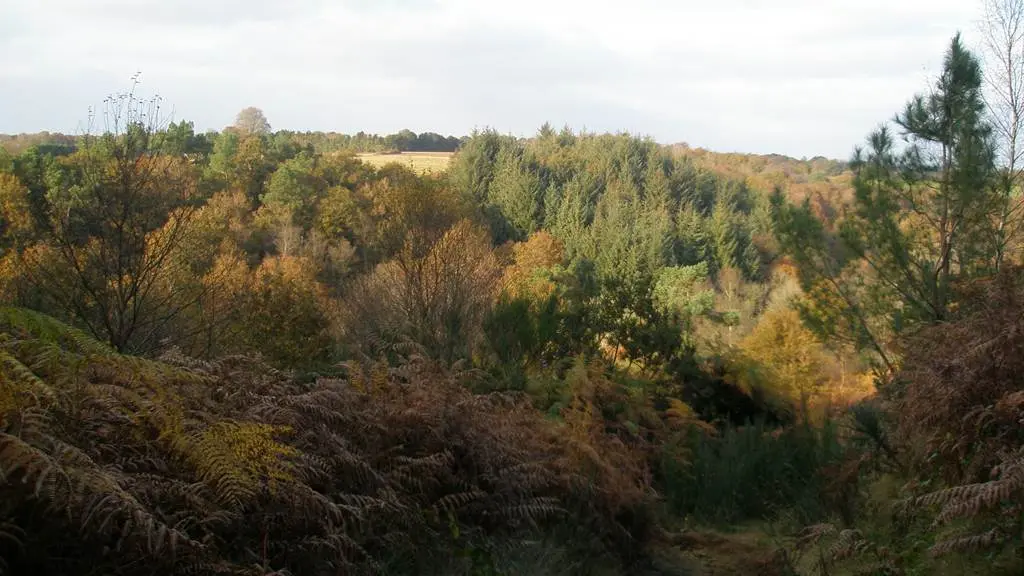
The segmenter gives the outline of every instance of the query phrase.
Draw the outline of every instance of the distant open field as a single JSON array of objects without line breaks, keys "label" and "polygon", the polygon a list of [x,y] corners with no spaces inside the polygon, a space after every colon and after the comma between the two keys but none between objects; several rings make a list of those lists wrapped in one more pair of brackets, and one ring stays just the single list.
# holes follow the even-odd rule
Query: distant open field
[{"label": "distant open field", "polygon": [[445,170],[449,163],[452,153],[448,152],[404,152],[399,154],[360,153],[356,156],[362,161],[378,167],[393,163],[398,163],[420,173],[441,172]]}]

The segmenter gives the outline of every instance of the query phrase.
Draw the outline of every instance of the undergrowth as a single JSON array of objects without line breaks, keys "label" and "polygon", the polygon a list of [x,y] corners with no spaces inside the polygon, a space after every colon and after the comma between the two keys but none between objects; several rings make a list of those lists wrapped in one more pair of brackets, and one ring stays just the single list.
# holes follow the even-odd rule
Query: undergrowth
[{"label": "undergrowth", "polygon": [[172,353],[156,361],[119,355],[80,332],[39,314],[18,309],[2,309],[0,323],[0,570],[12,574],[352,574],[495,573],[540,554],[553,572],[586,573],[594,566],[629,566],[638,562],[649,538],[645,481],[622,468],[618,440],[581,416],[559,425],[543,417],[524,397],[511,394],[472,394],[465,383],[475,375],[413,359],[396,368],[379,365],[350,366],[350,378],[302,383],[251,358],[233,357],[204,363]]},{"label": "undergrowth", "polygon": [[691,436],[689,459],[684,461],[668,457],[664,463],[664,492],[671,507],[677,514],[689,516],[698,522],[725,525],[749,519],[771,518],[784,510],[796,511],[802,518],[809,520],[822,517],[826,512],[825,494],[827,479],[824,471],[841,460],[843,452],[835,424],[829,421],[819,428],[806,424],[783,429],[770,427],[761,422],[741,427],[728,427],[717,433]]}]

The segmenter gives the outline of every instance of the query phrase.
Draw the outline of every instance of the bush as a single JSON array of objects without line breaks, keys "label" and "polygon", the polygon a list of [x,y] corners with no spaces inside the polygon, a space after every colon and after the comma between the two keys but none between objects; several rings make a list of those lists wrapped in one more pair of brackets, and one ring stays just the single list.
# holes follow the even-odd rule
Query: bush
[{"label": "bush", "polygon": [[972,282],[960,290],[960,310],[950,322],[923,330],[907,342],[904,365],[899,375],[898,414],[899,439],[910,456],[909,467],[916,472],[924,489],[942,488],[909,500],[912,510],[935,510],[936,553],[1001,549],[1024,551],[1024,406],[1024,268],[1011,268],[990,279]]},{"label": "bush", "polygon": [[[473,395],[464,384],[465,377],[422,361],[397,368],[352,366],[351,378],[304,384],[243,356],[205,363],[174,355],[155,361],[119,355],[86,335],[39,314],[6,308],[0,317],[0,558],[13,574],[281,574],[437,573],[445,569],[485,569],[514,548],[555,536],[566,563],[585,558],[598,563],[630,562],[645,546],[645,491],[622,492],[622,485],[644,486],[643,478],[630,480],[604,448],[619,445],[590,426],[583,435],[567,435],[520,397],[501,394]],[[573,463],[582,457],[595,465],[583,476]]]},{"label": "bush", "polygon": [[807,424],[782,429],[769,427],[760,421],[752,425],[724,428],[720,433],[693,435],[690,460],[686,463],[667,459],[661,471],[666,499],[677,513],[690,515],[700,521],[722,524],[773,516],[784,508],[793,508],[804,521],[819,518],[827,513],[826,487],[826,469],[842,461],[844,455],[834,422],[828,421],[819,429]]}]

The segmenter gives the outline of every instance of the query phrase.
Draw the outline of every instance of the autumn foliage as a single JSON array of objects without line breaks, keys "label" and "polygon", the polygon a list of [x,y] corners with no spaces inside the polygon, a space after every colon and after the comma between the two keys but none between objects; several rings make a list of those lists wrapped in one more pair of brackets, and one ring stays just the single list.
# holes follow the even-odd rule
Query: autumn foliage
[{"label": "autumn foliage", "polygon": [[[174,353],[156,361],[122,356],[82,333],[39,314],[6,307],[0,313],[0,546],[1,569],[12,574],[85,573],[96,569],[111,574],[429,573],[458,566],[461,557],[495,560],[562,526],[576,535],[579,557],[631,559],[645,544],[640,515],[647,498],[638,462],[623,468],[615,447],[585,414],[567,421],[571,433],[542,418],[524,398],[499,394],[473,395],[465,384],[472,374],[447,371],[430,362],[412,362],[398,367],[350,365],[350,377],[302,384],[244,356],[203,363]],[[582,454],[593,465],[584,469],[575,464]]]},{"label": "autumn foliage", "polygon": [[934,549],[937,553],[1007,546],[1021,548],[1021,504],[1024,499],[1024,346],[1024,269],[1011,267],[994,278],[973,282],[961,288],[962,303],[953,322],[926,329],[907,342],[907,354],[901,375],[905,389],[898,401],[899,434],[920,459],[917,463],[922,474],[940,473],[948,488],[918,496],[916,506],[938,508],[935,524],[940,527],[965,519],[971,520],[966,530],[943,531]]}]

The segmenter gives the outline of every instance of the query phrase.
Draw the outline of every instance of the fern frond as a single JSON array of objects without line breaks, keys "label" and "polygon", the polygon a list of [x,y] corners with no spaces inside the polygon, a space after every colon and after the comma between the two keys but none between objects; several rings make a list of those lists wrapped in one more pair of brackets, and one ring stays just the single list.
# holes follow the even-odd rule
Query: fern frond
[{"label": "fern frond", "polygon": [[112,348],[94,338],[83,331],[70,326],[44,314],[23,308],[5,307],[0,307],[0,330],[6,331],[59,345],[63,349],[82,355],[91,356],[106,356],[114,353]]},{"label": "fern frond", "polygon": [[51,403],[56,396],[53,390],[28,367],[0,346],[0,415],[20,410],[31,404]]},{"label": "fern frond", "polygon": [[20,482],[24,484],[40,482],[40,478],[45,478],[56,469],[57,465],[51,457],[19,438],[5,433],[0,433],[0,478],[8,482]]},{"label": "fern frond", "polygon": [[965,535],[944,540],[936,544],[930,548],[930,553],[935,556],[939,556],[954,552],[976,552],[991,549],[1001,544],[1005,541],[1005,537],[1000,530],[994,528],[980,534]]}]

